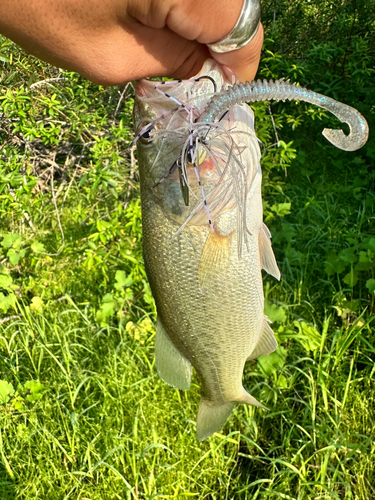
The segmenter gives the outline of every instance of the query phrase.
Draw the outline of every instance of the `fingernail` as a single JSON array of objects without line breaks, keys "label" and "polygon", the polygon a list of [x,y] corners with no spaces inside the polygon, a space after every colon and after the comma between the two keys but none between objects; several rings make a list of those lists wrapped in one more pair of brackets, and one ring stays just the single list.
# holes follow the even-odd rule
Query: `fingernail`
[{"label": "fingernail", "polygon": [[222,65],[222,69],[225,76],[225,79],[232,85],[234,85],[234,83],[238,82],[238,79],[233,70],[229,67],[225,65]]}]

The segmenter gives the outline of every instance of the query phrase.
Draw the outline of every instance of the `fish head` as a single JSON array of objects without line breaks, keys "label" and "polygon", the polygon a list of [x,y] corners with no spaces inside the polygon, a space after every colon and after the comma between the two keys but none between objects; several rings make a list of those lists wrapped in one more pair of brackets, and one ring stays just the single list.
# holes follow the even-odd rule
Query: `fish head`
[{"label": "fish head", "polygon": [[197,76],[189,80],[159,83],[143,79],[135,84],[134,124],[137,136],[137,151],[141,182],[147,192],[161,208],[166,217],[180,225],[194,225],[199,226],[214,223],[222,215],[231,211],[243,210],[247,194],[250,190],[258,169],[260,153],[254,130],[253,111],[246,105],[233,107],[215,123],[199,123],[199,117],[213,94],[225,88],[227,84],[223,71],[214,61],[208,60]]}]

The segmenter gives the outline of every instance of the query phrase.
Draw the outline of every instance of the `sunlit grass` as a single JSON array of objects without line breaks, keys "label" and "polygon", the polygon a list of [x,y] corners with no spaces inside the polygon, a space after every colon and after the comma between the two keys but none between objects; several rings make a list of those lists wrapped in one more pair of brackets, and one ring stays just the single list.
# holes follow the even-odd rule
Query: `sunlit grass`
[{"label": "sunlit grass", "polygon": [[[288,357],[283,369],[266,379],[253,363],[246,370],[245,385],[270,408],[268,412],[250,407],[238,407],[222,431],[202,444],[195,439],[195,420],[199,397],[196,380],[189,392],[181,393],[166,386],[158,377],[154,368],[152,338],[143,334],[136,340],[119,327],[99,328],[84,314],[71,307],[62,308],[51,316],[33,314],[21,308],[21,318],[1,329],[0,342],[3,368],[7,367],[13,386],[37,379],[44,385],[40,398],[29,402],[21,388],[23,408],[16,412],[9,402],[0,413],[3,461],[3,481],[7,481],[2,498],[100,499],[125,498],[152,498],[157,494],[166,499],[186,495],[201,498],[296,498],[369,498],[374,471],[373,452],[374,410],[372,349],[367,349],[358,336],[343,357],[337,358],[337,342],[345,332],[344,328],[331,334],[330,319],[326,319],[320,347],[308,354],[295,339],[287,342]],[[282,388],[277,388],[277,380],[282,374],[285,378]]]}]

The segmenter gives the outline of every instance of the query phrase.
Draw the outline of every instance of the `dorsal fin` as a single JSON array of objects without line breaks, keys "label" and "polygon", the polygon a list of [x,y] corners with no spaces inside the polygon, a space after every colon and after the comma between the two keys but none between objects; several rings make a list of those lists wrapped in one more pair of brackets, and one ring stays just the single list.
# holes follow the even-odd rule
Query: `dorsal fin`
[{"label": "dorsal fin", "polygon": [[247,361],[251,360],[263,355],[269,354],[274,351],[275,351],[278,346],[274,333],[271,328],[269,324],[269,320],[265,315],[263,322],[263,328],[261,336],[251,355],[247,359]]},{"label": "dorsal fin", "polygon": [[271,234],[266,225],[262,223],[258,238],[260,261],[261,259],[261,267],[269,274],[273,276],[278,280],[280,280],[280,274],[272,248],[271,243]]}]

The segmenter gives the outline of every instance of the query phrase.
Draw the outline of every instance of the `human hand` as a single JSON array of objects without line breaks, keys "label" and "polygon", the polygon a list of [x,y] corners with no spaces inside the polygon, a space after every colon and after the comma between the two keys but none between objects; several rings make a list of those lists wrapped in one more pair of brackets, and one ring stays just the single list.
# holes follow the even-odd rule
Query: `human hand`
[{"label": "human hand", "polygon": [[207,57],[212,57],[234,74],[241,81],[252,80],[257,70],[263,39],[263,31],[261,26],[251,42],[240,50],[219,54],[210,52],[206,44],[216,42],[228,34],[236,23],[243,4],[242,0],[135,0],[0,0],[0,32],[40,59],[62,68],[76,71],[90,80],[103,85],[115,85],[142,78],[156,76],[166,76],[178,78],[188,78],[198,73]]}]

